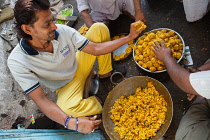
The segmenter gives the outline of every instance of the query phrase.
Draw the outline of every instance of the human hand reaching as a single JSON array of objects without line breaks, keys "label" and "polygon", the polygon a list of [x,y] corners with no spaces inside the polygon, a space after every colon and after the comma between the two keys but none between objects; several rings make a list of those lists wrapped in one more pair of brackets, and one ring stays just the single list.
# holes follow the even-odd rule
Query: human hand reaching
[{"label": "human hand reaching", "polygon": [[136,22],[132,23],[130,26],[130,32],[128,36],[133,39],[134,39],[146,28],[144,27],[140,28],[142,27],[138,28],[138,31],[136,28],[136,23],[137,25],[139,21]]},{"label": "human hand reaching", "polygon": [[99,125],[100,124],[102,120],[97,118],[97,115],[96,115],[92,117],[79,117],[78,119],[74,118],[71,121],[70,119],[69,125],[69,129],[78,131],[79,132],[86,134],[89,133],[94,132],[95,129],[98,129]]},{"label": "human hand reaching", "polygon": [[162,40],[161,39],[160,44],[156,41],[155,42],[156,46],[153,46],[153,50],[157,58],[164,63],[165,59],[166,61],[167,59],[172,57],[172,53],[170,48],[169,47],[167,48]]}]

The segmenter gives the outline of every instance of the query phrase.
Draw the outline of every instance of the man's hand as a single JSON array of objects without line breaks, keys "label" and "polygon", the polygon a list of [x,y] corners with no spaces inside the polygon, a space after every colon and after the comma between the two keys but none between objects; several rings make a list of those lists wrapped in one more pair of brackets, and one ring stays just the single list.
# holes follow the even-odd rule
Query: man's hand
[{"label": "man's hand", "polygon": [[155,42],[156,46],[154,46],[153,50],[156,55],[158,59],[164,63],[166,63],[164,61],[170,57],[172,57],[171,53],[172,55],[172,53],[170,48],[168,47],[169,48],[165,47],[165,44],[164,43],[161,39],[160,44],[156,41]]},{"label": "man's hand", "polygon": [[135,24],[138,22],[135,22],[131,24],[130,27],[130,34],[128,36],[133,39],[134,39],[145,29],[143,28],[138,29],[140,30],[135,30]]},{"label": "man's hand", "polygon": [[69,126],[69,129],[74,130],[76,130],[76,127],[78,127],[78,130],[77,131],[85,134],[89,133],[94,132],[95,129],[98,129],[100,122],[101,124],[101,119],[97,119],[97,115],[96,115],[92,117],[79,117],[78,120],[78,126],[76,126],[77,124],[76,125],[76,120],[75,118],[71,120],[68,126]]}]

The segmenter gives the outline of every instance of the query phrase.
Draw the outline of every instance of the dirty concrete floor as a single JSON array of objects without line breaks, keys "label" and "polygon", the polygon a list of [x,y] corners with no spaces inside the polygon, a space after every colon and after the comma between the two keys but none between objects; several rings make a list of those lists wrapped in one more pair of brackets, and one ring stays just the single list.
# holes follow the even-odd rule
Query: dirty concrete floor
[{"label": "dirty concrete floor", "polygon": [[[190,46],[190,49],[194,64],[194,66],[199,66],[203,64],[210,56],[210,52],[208,46],[210,46],[210,12],[201,20],[194,23],[188,23],[185,18],[185,15],[182,2],[174,0],[142,0],[142,8],[146,17],[147,21],[146,25],[147,25],[145,32],[158,28],[169,28],[174,30],[180,34],[183,38],[186,46]],[[191,104],[187,99],[186,94],[177,87],[171,80],[167,72],[159,73],[155,74],[146,72],[137,66],[134,61],[132,55],[131,55],[124,60],[117,62],[113,62],[113,66],[126,66],[127,70],[126,78],[134,76],[148,76],[153,78],[161,82],[169,91],[172,97],[174,110],[173,117],[171,124],[164,136],[166,140],[173,140],[181,118],[182,116],[182,112]],[[111,22],[110,33],[111,31],[111,37],[120,33],[128,33],[129,31],[130,23],[134,21],[125,15],[121,15],[116,21]],[[108,92],[112,90],[115,85],[111,84],[109,80],[100,81],[100,88],[98,94],[102,99],[104,102],[108,93]],[[73,27],[76,29],[78,29],[84,24],[81,17],[76,9],[74,14],[80,17],[79,18]],[[42,127],[39,125],[39,121],[37,119],[37,125],[33,126],[29,126],[29,128],[54,128],[58,125],[43,124]],[[64,2],[65,4],[70,3],[76,8],[76,1],[65,0]],[[40,120],[40,122],[44,122]]]}]

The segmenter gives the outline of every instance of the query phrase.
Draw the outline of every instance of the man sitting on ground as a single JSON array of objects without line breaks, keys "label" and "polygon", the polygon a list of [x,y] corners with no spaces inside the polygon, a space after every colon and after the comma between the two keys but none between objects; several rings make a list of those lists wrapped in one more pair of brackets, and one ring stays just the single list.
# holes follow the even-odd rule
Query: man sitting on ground
[{"label": "man sitting on ground", "polygon": [[[126,37],[111,41],[109,31],[106,25],[102,23],[97,23],[91,26],[85,37],[81,35],[73,28],[63,25],[55,25],[53,16],[50,10],[50,4],[48,0],[17,0],[14,10],[16,23],[16,27],[19,37],[21,37],[19,44],[14,49],[11,53],[8,59],[8,66],[15,79],[26,93],[36,104],[45,115],[54,121],[65,126],[65,128],[77,131],[83,133],[89,133],[98,128],[98,125],[102,122],[95,117],[85,117],[91,115],[100,114],[102,111],[102,107],[96,96],[91,96],[83,100],[84,87],[86,79],[91,71],[96,58],[98,60],[99,70],[98,72],[101,78],[104,78],[111,75],[112,67],[110,53],[121,46],[137,37],[143,30],[134,30],[134,23],[131,24],[130,34]],[[40,84],[41,83],[58,94],[57,104],[49,100],[45,95]]]}]

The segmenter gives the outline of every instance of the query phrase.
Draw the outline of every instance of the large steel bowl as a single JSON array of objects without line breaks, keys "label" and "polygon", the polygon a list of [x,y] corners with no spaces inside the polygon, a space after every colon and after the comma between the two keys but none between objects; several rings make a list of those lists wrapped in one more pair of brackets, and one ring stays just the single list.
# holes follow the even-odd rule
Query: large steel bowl
[{"label": "large steel bowl", "polygon": [[139,87],[145,88],[147,85],[148,81],[152,82],[156,89],[164,98],[167,103],[167,110],[165,122],[158,131],[155,137],[152,138],[152,140],[157,140],[163,136],[167,130],[171,122],[173,114],[173,105],[172,100],[170,94],[167,89],[163,84],[156,80],[152,78],[145,76],[136,76],[125,80],[121,82],[115,87],[113,89],[109,94],[104,104],[104,108],[102,114],[102,118],[104,127],[106,132],[110,138],[112,140],[120,140],[120,137],[118,133],[113,131],[115,126],[111,119],[110,118],[111,114],[110,112],[111,108],[114,104],[116,99],[123,95],[128,96],[135,93],[136,88]]},{"label": "large steel bowl", "polygon": [[[155,29],[148,32],[149,33],[153,32],[156,33],[156,32],[164,29],[168,31],[174,31],[177,36],[178,34],[178,36],[181,41],[183,45],[183,49],[181,57],[180,57],[178,61],[177,59],[177,63],[179,63],[183,57],[184,56],[185,48],[185,44],[183,39],[179,33],[171,29],[165,28],[157,28],[159,29]],[[166,69],[159,71],[152,72],[148,69],[144,68],[139,64],[138,63],[134,58],[135,56],[135,49],[133,49],[133,58],[136,64],[142,69],[148,72],[153,73],[159,73],[167,71],[166,70]],[[134,44],[137,45],[138,41]]]}]

